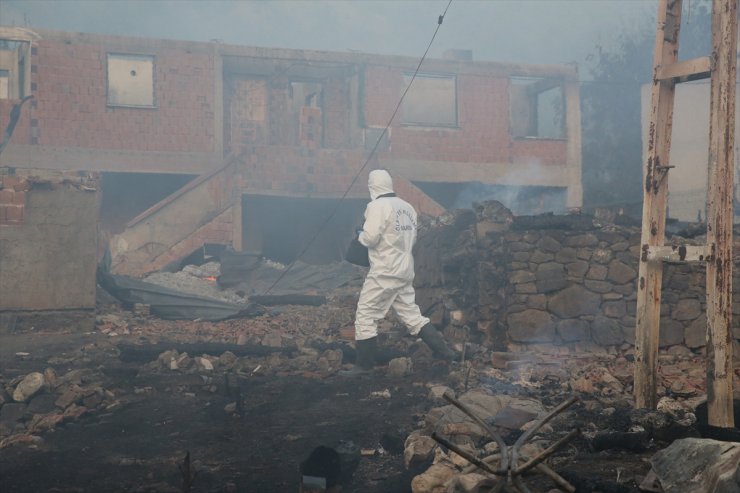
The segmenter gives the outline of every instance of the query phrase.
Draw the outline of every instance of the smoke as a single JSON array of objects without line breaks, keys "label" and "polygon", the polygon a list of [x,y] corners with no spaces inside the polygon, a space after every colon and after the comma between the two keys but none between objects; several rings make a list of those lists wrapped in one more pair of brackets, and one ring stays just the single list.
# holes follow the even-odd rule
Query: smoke
[{"label": "smoke", "polygon": [[494,185],[477,182],[471,182],[459,192],[453,205],[452,209],[470,208],[473,202],[480,202],[486,200],[495,200],[500,202],[508,208],[516,215],[529,215],[546,213],[550,212],[558,214],[566,212],[566,189],[562,187],[534,186],[521,184],[531,180],[531,178],[546,175],[547,167],[537,162],[531,162],[526,165],[518,168],[503,176],[499,181],[505,184],[499,185]]},{"label": "smoke", "polygon": [[[1,0],[0,5],[0,23],[61,30],[202,41],[217,39],[234,44],[333,51],[356,50],[371,53],[419,56],[447,2],[443,0],[420,2],[413,0],[381,0],[348,2],[343,0],[303,1],[226,1],[160,0],[156,2],[136,0],[99,1],[87,0]],[[477,60],[515,61],[521,63],[555,63],[585,60],[598,44],[607,50],[623,29],[639,19],[655,15],[654,0],[642,1],[606,0],[589,2],[576,0],[500,0],[485,2],[453,2],[431,54],[434,58],[449,48],[471,48]]]}]

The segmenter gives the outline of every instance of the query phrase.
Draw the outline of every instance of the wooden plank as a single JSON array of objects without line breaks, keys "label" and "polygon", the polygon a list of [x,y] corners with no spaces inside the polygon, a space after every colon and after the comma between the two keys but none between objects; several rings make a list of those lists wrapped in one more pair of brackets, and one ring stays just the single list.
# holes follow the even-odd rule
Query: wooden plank
[{"label": "wooden plank", "polygon": [[648,246],[646,260],[649,262],[700,262],[707,260],[707,248],[703,245],[698,246],[690,245],[680,245],[676,246]]},{"label": "wooden plank", "polygon": [[657,77],[660,80],[664,80],[673,79],[674,82],[683,82],[708,78],[711,74],[711,58],[707,56],[689,60],[677,62],[668,65],[664,65],[658,68]]},{"label": "wooden plank", "polygon": [[713,0],[712,13],[713,53],[716,61],[711,81],[710,105],[709,160],[707,215],[707,246],[713,257],[707,264],[706,276],[707,298],[707,385],[708,421],[710,425],[720,427],[734,427],[733,406],[732,328],[732,277],[733,193],[736,74],[737,0]]},{"label": "wooden plank", "polygon": [[[661,0],[658,9],[656,39],[654,55],[654,71],[651,101],[651,112],[644,180],[644,195],[641,242],[644,251],[652,246],[664,246],[668,179],[667,180],[675,88],[675,82],[671,79],[662,81],[658,79],[659,66],[675,64],[677,57],[682,1]],[[655,408],[657,404],[657,360],[659,336],[662,272],[662,263],[640,260],[638,277],[634,394],[637,408]]]}]

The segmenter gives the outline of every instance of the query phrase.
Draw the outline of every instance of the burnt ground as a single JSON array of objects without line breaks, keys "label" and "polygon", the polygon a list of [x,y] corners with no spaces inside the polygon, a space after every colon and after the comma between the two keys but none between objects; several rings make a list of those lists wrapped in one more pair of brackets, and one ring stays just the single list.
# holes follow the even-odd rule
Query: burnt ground
[{"label": "burnt ground", "polygon": [[[297,375],[238,378],[238,391],[233,383],[228,388],[217,381],[206,384],[200,376],[192,374],[142,372],[139,364],[121,362],[111,355],[108,340],[95,347],[96,337],[68,335],[62,339],[40,335],[3,337],[3,361],[13,363],[2,370],[7,374],[24,373],[45,365],[48,356],[86,346],[90,358],[82,363],[101,369],[107,386],[128,397],[120,408],[108,413],[90,414],[44,435],[44,443],[36,449],[13,447],[1,450],[0,479],[1,491],[24,492],[57,491],[180,491],[183,477],[177,466],[189,451],[197,473],[191,491],[297,491],[298,465],[318,445],[336,446],[340,441],[351,441],[359,447],[374,448],[380,443],[400,443],[417,423],[427,389],[409,380],[346,379],[342,377],[308,378]],[[407,491],[410,480],[397,455],[370,457],[357,470],[346,491]],[[241,393],[242,410],[234,414],[224,413],[224,406],[236,400]],[[33,347],[31,359],[17,360],[11,353]],[[370,398],[370,393],[388,388],[393,398]]]},{"label": "burnt ground", "polygon": [[[185,491],[290,492],[298,490],[299,465],[317,445],[355,447],[356,470],[343,484],[343,492],[411,492],[411,479],[421,471],[407,471],[403,465],[403,441],[419,424],[427,410],[441,404],[428,401],[429,383],[449,384],[448,367],[434,364],[421,367],[410,376],[396,379],[380,373],[368,378],[348,379],[332,374],[318,376],[308,371],[289,374],[239,375],[227,385],[219,373],[210,378],[194,373],[150,371],[151,365],[121,362],[116,356],[112,338],[99,334],[29,334],[2,336],[2,373],[7,377],[28,373],[55,361],[58,374],[77,368],[95,369],[105,388],[122,397],[113,410],[91,412],[43,434],[43,442],[33,447],[17,446],[0,449],[0,492],[148,492]],[[551,465],[575,483],[584,481],[578,491],[637,491],[635,485],[650,467],[643,459],[651,454],[613,451],[592,453],[585,440],[576,441],[551,460]],[[188,451],[196,474],[189,491],[183,484],[184,475],[179,469]],[[548,491],[553,485],[539,477],[527,480],[533,491]],[[357,448],[386,450],[382,455],[358,456]],[[242,406],[233,415],[224,411],[224,406],[237,400]],[[558,398],[539,391],[548,408],[558,403]],[[389,389],[391,398],[372,398],[371,393]],[[17,351],[31,352],[30,357],[16,358]],[[584,420],[589,421],[588,411],[580,408]]]}]

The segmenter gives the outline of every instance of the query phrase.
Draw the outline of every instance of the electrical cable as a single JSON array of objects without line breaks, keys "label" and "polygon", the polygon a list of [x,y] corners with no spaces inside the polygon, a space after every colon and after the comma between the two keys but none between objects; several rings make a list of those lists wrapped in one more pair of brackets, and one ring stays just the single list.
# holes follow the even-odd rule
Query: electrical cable
[{"label": "electrical cable", "polygon": [[269,288],[265,291],[265,295],[269,294],[308,250],[317,238],[321,232],[330,222],[334,218],[342,203],[356,183],[362,173],[374,156],[381,142],[391,125],[414,81],[437,35],[452,1],[453,0],[449,0],[443,12],[438,18],[437,25],[431,38],[406,88],[402,94],[387,124],[379,136],[369,154],[363,164],[356,173],[345,191],[339,199],[336,205],[329,215],[320,225],[305,246],[293,260],[287,266]]}]

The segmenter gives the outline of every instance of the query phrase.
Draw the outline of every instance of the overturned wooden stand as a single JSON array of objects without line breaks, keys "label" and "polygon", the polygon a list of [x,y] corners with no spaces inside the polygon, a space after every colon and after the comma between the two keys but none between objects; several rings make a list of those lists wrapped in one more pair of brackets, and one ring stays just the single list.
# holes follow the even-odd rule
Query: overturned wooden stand
[{"label": "overturned wooden stand", "polygon": [[[499,479],[491,491],[495,493],[513,490],[519,493],[527,493],[531,492],[521,478],[525,473],[533,469],[549,478],[560,488],[570,493],[574,493],[577,489],[543,462],[581,433],[577,428],[561,438],[536,456],[531,458],[520,457],[520,449],[540,428],[558,414],[578,401],[578,397],[573,397],[562,403],[545,416],[539,420],[519,437],[513,446],[508,447],[499,434],[465,405],[447,392],[442,396],[445,400],[459,409],[468,416],[485,431],[490,438],[494,440],[498,447],[498,453],[482,459],[476,457],[435,433],[430,436],[441,445],[461,456],[471,463],[470,467],[462,472],[468,473],[478,469]],[[500,465],[494,468],[495,463]]]}]

